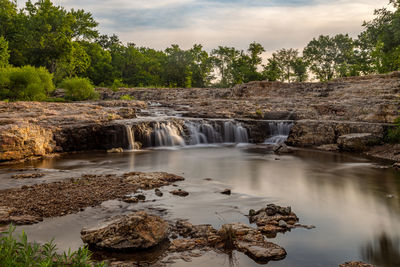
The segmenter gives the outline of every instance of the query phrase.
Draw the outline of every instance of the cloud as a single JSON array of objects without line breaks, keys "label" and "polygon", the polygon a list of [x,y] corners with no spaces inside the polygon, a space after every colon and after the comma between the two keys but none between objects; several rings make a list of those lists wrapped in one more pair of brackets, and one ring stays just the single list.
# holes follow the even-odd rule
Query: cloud
[{"label": "cloud", "polygon": [[95,18],[100,24],[99,28],[102,33],[117,34],[125,42],[133,42],[139,45],[152,47],[158,49],[164,49],[171,44],[178,44],[187,49],[196,43],[201,43],[208,51],[220,45],[233,46],[240,49],[246,49],[249,43],[253,41],[261,43],[270,53],[281,48],[293,48],[302,49],[312,38],[322,34],[348,33],[355,37],[362,29],[361,25],[364,20],[370,20],[373,16],[373,10],[386,5],[389,0],[222,0],[96,0],[55,0],[54,2],[67,8],[82,8],[92,13]]}]

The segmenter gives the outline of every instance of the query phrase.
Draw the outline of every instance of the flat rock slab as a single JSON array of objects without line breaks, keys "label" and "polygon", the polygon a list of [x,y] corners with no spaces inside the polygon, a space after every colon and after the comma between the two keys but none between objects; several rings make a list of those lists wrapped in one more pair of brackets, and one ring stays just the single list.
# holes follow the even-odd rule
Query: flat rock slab
[{"label": "flat rock slab", "polygon": [[348,134],[339,136],[337,142],[338,145],[341,150],[350,151],[363,151],[367,150],[368,147],[371,146],[375,145],[379,143],[379,138],[378,138],[374,135],[371,133],[354,133],[352,134]]},{"label": "flat rock slab", "polygon": [[141,211],[117,218],[97,228],[91,229],[82,229],[81,236],[83,242],[94,248],[116,251],[139,250],[150,248],[156,246],[168,238],[169,226],[164,220],[159,217],[154,215],[150,215],[143,211]]},{"label": "flat rock slab", "polygon": [[243,252],[258,263],[267,263],[268,261],[275,260],[279,260],[284,259],[287,253],[286,252],[283,248],[273,243],[269,242],[265,242],[264,244],[260,245],[253,245],[252,243],[239,241],[238,243],[237,241],[237,249]]}]

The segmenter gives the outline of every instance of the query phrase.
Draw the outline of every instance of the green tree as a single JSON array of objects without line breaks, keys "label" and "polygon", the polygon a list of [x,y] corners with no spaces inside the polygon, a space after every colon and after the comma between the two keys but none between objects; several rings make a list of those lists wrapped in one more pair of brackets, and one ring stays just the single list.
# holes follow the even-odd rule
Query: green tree
[{"label": "green tree", "polygon": [[196,44],[188,51],[190,66],[190,72],[187,76],[191,75],[191,85],[195,87],[205,87],[209,86],[212,79],[213,78],[211,74],[212,66],[212,61],[207,52],[203,48],[201,44]]},{"label": "green tree", "polygon": [[297,82],[303,82],[307,80],[308,76],[308,63],[301,58],[298,58],[291,62],[291,66],[293,70],[293,74]]},{"label": "green tree", "polygon": [[277,81],[281,78],[283,73],[278,63],[275,59],[271,58],[267,60],[269,61],[268,62],[267,65],[264,66],[264,69],[262,73],[263,78],[268,80],[269,81]]},{"label": "green tree", "polygon": [[294,76],[293,70],[293,66],[294,62],[298,59],[298,54],[299,54],[298,50],[292,49],[281,49],[277,51],[272,55],[273,60],[277,63],[281,71],[281,78],[280,76],[281,81],[285,81],[290,82],[292,81],[292,76]]},{"label": "green tree", "polygon": [[0,68],[6,67],[8,65],[9,55],[8,47],[8,43],[4,38],[3,36],[0,36]]},{"label": "green tree", "polygon": [[218,86],[223,87],[227,87],[233,85],[234,83],[233,67],[235,61],[241,52],[237,50],[233,47],[228,47],[220,46],[216,49],[212,50],[212,61],[218,74],[221,78]]}]

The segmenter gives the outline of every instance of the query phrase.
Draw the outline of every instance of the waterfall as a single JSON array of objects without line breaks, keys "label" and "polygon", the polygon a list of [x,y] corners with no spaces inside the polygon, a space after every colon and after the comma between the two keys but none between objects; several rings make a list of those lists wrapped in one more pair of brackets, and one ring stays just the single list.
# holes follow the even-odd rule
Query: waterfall
[{"label": "waterfall", "polygon": [[248,143],[248,137],[247,130],[239,123],[234,123],[233,121],[223,122],[223,127],[221,126],[221,122],[216,121],[212,122],[205,122],[202,121],[198,122],[186,122],[186,126],[188,130],[190,135],[189,142],[190,145],[207,144],[224,143]]},{"label": "waterfall", "polygon": [[264,143],[269,144],[280,144],[286,141],[293,125],[293,123],[291,122],[271,122],[269,123],[270,137],[266,139]]},{"label": "waterfall", "polygon": [[176,126],[169,122],[165,123],[156,123],[154,126],[153,135],[154,133],[154,141],[153,145],[158,147],[167,146],[184,146],[185,142],[181,134],[182,130],[183,129],[180,129]]},{"label": "waterfall", "polygon": [[131,126],[129,125],[125,125],[126,133],[128,144],[128,148],[129,150],[133,150],[134,148],[134,138]]}]

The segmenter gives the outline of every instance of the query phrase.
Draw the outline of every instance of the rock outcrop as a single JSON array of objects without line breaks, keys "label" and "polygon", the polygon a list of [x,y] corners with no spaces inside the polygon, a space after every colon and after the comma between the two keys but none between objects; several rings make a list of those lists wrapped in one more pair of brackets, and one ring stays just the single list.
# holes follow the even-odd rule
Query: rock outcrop
[{"label": "rock outcrop", "polygon": [[114,219],[99,227],[91,229],[82,229],[81,236],[83,242],[94,248],[107,250],[120,251],[138,250],[147,249],[158,245],[167,239],[168,235],[168,223],[159,217],[154,215],[150,215],[143,211],[141,211]]}]

